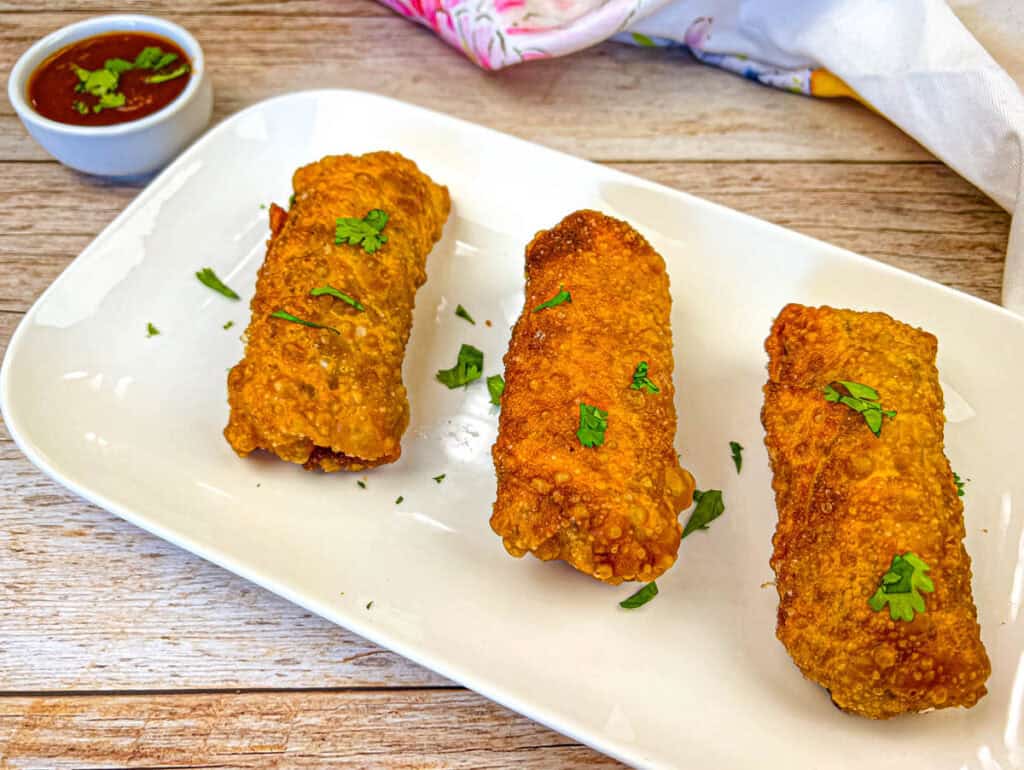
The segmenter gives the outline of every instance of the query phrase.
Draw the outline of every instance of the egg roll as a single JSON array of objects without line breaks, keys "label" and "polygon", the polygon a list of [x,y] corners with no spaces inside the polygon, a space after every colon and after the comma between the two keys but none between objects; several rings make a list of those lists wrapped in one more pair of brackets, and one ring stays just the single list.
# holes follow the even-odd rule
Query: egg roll
[{"label": "egg roll", "polygon": [[802,674],[826,688],[839,709],[875,719],[945,707],[973,705],[985,694],[990,668],[972,596],[970,559],[963,542],[965,535],[963,506],[944,448],[943,396],[936,366],[937,338],[884,314],[790,304],[779,314],[765,343],[769,360],[762,415],[778,513],[771,560],[779,598],[776,633]]},{"label": "egg roll", "polygon": [[[330,156],[296,170],[293,179],[294,195],[288,211],[274,204],[270,210],[271,235],[251,303],[251,320],[245,333],[245,356],[228,374],[229,421],[223,435],[241,457],[260,448],[308,469],[356,471],[396,461],[401,454],[401,439],[409,420],[409,406],[401,369],[410,332],[416,289],[426,281],[426,257],[440,237],[450,209],[449,192],[421,172],[413,162],[396,153],[376,152],[360,156]],[[352,222],[358,236],[336,243],[338,219]],[[372,221],[371,239],[359,241],[360,222]]]},{"label": "egg roll", "polygon": [[[510,554],[519,558],[528,552],[543,560],[562,560],[584,573],[609,584],[657,578],[675,562],[682,533],[677,514],[692,503],[693,479],[680,465],[674,446],[676,420],[669,282],[662,257],[629,224],[594,211],[577,211],[549,230],[538,233],[526,249],[525,303],[504,358],[505,388],[500,401],[499,433],[492,454],[497,477],[497,495],[490,524]],[[602,418],[606,428],[597,444]]]}]

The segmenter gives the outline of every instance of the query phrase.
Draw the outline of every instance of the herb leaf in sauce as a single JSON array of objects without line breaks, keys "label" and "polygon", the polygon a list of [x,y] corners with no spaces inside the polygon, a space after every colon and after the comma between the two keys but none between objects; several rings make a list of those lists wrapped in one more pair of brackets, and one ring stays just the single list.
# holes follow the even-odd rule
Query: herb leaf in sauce
[{"label": "herb leaf in sauce", "polygon": [[581,402],[579,406],[580,413],[579,428],[577,432],[577,436],[581,444],[585,447],[598,447],[604,444],[606,431],[608,426],[607,418],[609,413],[595,406]]},{"label": "herb leaf in sauce", "polygon": [[311,328],[324,329],[334,333],[340,335],[339,331],[332,327],[314,322],[302,319],[295,316],[282,310],[277,310],[270,314],[270,317],[279,319],[306,326]]},{"label": "herb leaf in sauce", "polygon": [[358,311],[364,312],[365,308],[359,301],[329,285],[314,288],[310,291],[310,295],[316,297],[327,295],[337,298],[350,305]]},{"label": "herb leaf in sauce", "polygon": [[132,66],[139,69],[158,70],[163,68],[174,62],[179,58],[177,54],[170,52],[164,52],[159,46],[147,46],[138,54]]},{"label": "herb leaf in sauce", "polygon": [[572,301],[571,293],[565,290],[563,286],[560,286],[559,292],[551,298],[535,307],[532,312],[537,312],[544,309],[552,308],[563,303]]},{"label": "herb leaf in sauce", "polygon": [[924,598],[919,594],[920,590],[929,593],[934,592],[934,583],[924,574],[931,568],[913,552],[908,552],[902,555],[895,555],[887,572],[883,574],[878,588],[868,601],[870,608],[876,612],[881,611],[888,603],[891,619],[911,622],[914,618],[914,613],[924,613],[926,609]]},{"label": "herb leaf in sauce", "polygon": [[459,351],[456,365],[450,369],[440,370],[436,373],[436,379],[451,389],[466,385],[480,378],[483,370],[483,352],[471,345],[463,344]]},{"label": "herb leaf in sauce", "polygon": [[498,374],[487,377],[486,381],[490,397],[490,400],[493,405],[500,407],[500,400],[505,388],[505,382],[502,375]]},{"label": "herb leaf in sauce", "polygon": [[700,529],[708,529],[710,522],[722,515],[725,509],[721,490],[712,490],[702,491],[694,490],[693,497],[696,506],[689,518],[684,528],[681,539]]},{"label": "herb leaf in sauce", "polygon": [[168,72],[159,72],[144,79],[147,84],[157,84],[178,78],[189,73],[190,69],[187,64],[182,64],[173,70]]},{"label": "herb leaf in sauce", "polygon": [[653,599],[659,592],[656,582],[652,581],[641,588],[629,597],[619,603],[619,606],[625,609],[634,609],[644,605]]},{"label": "herb leaf in sauce", "polygon": [[335,244],[361,245],[364,251],[371,254],[378,250],[383,243],[387,242],[387,237],[381,233],[388,221],[388,214],[380,209],[372,209],[363,219],[345,217],[336,219]]}]

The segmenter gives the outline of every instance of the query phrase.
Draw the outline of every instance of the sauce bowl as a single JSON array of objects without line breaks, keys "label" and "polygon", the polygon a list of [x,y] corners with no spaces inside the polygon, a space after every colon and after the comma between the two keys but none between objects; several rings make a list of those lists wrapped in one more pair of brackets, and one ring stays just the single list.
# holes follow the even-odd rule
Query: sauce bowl
[{"label": "sauce bowl", "polygon": [[[40,39],[21,56],[13,67],[8,82],[8,98],[29,134],[58,161],[74,169],[91,174],[116,177],[148,174],[168,163],[206,127],[212,114],[213,93],[202,50],[193,36],[177,24],[152,16],[120,14],[96,17],[66,26]],[[83,126],[66,124],[46,118],[34,110],[27,97],[29,81],[38,66],[58,50],[85,38],[117,31],[137,31],[160,35],[176,43],[191,59],[190,81],[183,92],[163,109],[137,120],[106,126]]]}]

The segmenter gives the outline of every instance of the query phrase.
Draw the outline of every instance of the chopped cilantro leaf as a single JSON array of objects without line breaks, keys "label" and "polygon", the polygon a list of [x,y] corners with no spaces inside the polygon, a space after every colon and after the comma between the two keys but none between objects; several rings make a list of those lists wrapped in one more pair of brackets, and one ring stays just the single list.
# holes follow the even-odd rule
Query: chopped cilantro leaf
[{"label": "chopped cilantro leaf", "polygon": [[75,100],[72,104],[73,109],[74,109],[80,114],[88,114],[89,110],[88,106],[80,100]]},{"label": "chopped cilantro leaf", "polygon": [[620,602],[619,606],[625,609],[634,609],[644,605],[653,599],[659,592],[656,582],[652,581],[641,588],[626,599]]},{"label": "chopped cilantro leaf", "polygon": [[437,476],[433,477],[432,477],[435,482],[439,484],[446,478],[446,475],[447,474],[443,473]]},{"label": "chopped cilantro leaf", "polygon": [[841,403],[862,415],[868,427],[876,437],[880,436],[884,416],[891,420],[896,417],[896,410],[884,410],[879,401],[879,395],[876,390],[866,385],[859,383],[847,381],[835,381],[847,391],[848,395],[838,390],[831,384],[826,385],[823,391],[825,400],[831,403]]},{"label": "chopped cilantro leaf", "polygon": [[577,432],[577,436],[581,444],[585,447],[598,447],[603,445],[608,425],[607,421],[608,413],[595,406],[580,402],[579,408],[580,412],[579,428]]},{"label": "chopped cilantro leaf", "polygon": [[234,320],[229,320],[224,324],[222,328],[226,330],[230,329],[234,324]]},{"label": "chopped cilantro leaf", "polygon": [[483,368],[483,352],[470,345],[463,344],[459,351],[456,366],[446,370],[439,370],[436,374],[436,379],[451,389],[466,385],[480,378]]},{"label": "chopped cilantro leaf", "polygon": [[332,327],[314,322],[302,319],[295,316],[282,310],[277,310],[270,314],[270,317],[280,319],[312,328],[324,329],[334,333],[340,335],[339,331]]},{"label": "chopped cilantro leaf", "polygon": [[147,323],[147,338],[155,336],[160,334],[160,331],[151,323]]},{"label": "chopped cilantro leaf", "polygon": [[133,68],[133,63],[121,58],[113,58],[105,61],[103,69],[119,75]]},{"label": "chopped cilantro leaf", "polygon": [[147,84],[157,84],[172,80],[182,76],[190,72],[190,67],[186,64],[182,64],[170,72],[159,72],[144,79]]},{"label": "chopped cilantro leaf", "polygon": [[310,295],[316,297],[325,295],[329,295],[341,300],[361,312],[365,311],[364,306],[357,300],[329,285],[314,288],[310,291]]},{"label": "chopped cilantro leaf", "polygon": [[236,300],[240,299],[239,295],[223,283],[215,273],[212,268],[208,267],[196,272],[196,276],[199,281],[208,287],[228,298]]},{"label": "chopped cilantro leaf", "polygon": [[289,207],[290,207],[294,205],[296,200],[296,197],[294,193],[292,193],[289,198]]},{"label": "chopped cilantro leaf", "polygon": [[934,591],[934,583],[925,574],[931,568],[913,552],[908,552],[902,555],[895,555],[887,572],[883,574],[878,588],[868,601],[870,608],[876,612],[881,611],[888,603],[891,620],[913,621],[915,613],[924,613],[926,608],[924,599],[919,592],[930,593]]},{"label": "chopped cilantro leaf", "polygon": [[103,109],[114,109],[123,106],[126,101],[125,94],[118,92],[112,93],[105,93],[98,96],[98,102],[93,107],[94,113],[98,113]]},{"label": "chopped cilantro leaf", "polygon": [[387,242],[387,237],[381,233],[388,221],[388,214],[380,209],[372,209],[363,219],[353,218],[336,218],[335,244],[341,244],[362,245],[365,252],[371,254],[378,250],[383,243]]},{"label": "chopped cilantro leaf", "polygon": [[744,448],[742,445],[734,441],[730,441],[729,444],[732,456],[732,459],[735,465],[738,475],[741,471],[742,465],[742,452]]},{"label": "chopped cilantro leaf", "polygon": [[648,376],[649,367],[647,361],[640,361],[637,365],[632,376],[632,381],[630,388],[636,390],[644,389],[651,393],[657,393],[661,391]]},{"label": "chopped cilantro leaf", "polygon": [[455,311],[455,316],[462,318],[475,326],[476,322],[475,321],[466,309],[459,303]]},{"label": "chopped cilantro leaf", "polygon": [[134,68],[142,69],[157,70],[164,68],[178,59],[178,55],[171,52],[164,52],[159,46],[147,46],[138,54],[133,64]]},{"label": "chopped cilantro leaf", "polygon": [[491,403],[496,406],[500,406],[500,400],[505,388],[505,382],[501,374],[487,377],[486,382],[490,396]]},{"label": "chopped cilantro leaf", "polygon": [[571,293],[565,290],[563,286],[560,286],[559,292],[551,298],[535,307],[532,312],[537,312],[544,309],[551,308],[564,303],[572,301]]},{"label": "chopped cilantro leaf", "polygon": [[962,479],[956,472],[953,472],[954,482],[956,486],[957,490],[957,495],[962,498],[965,494],[965,487],[966,481]]},{"label": "chopped cilantro leaf", "polygon": [[695,490],[693,496],[696,506],[685,526],[681,538],[685,538],[694,532],[701,529],[708,529],[710,522],[722,515],[725,509],[722,491],[712,489],[703,492]]},{"label": "chopped cilantro leaf", "polygon": [[365,490],[367,486],[365,482],[361,480],[357,480],[357,485],[361,488]]},{"label": "chopped cilantro leaf", "polygon": [[373,599],[366,604],[366,608],[367,610],[371,609],[374,603]]},{"label": "chopped cilantro leaf", "polygon": [[401,504],[404,500],[404,496],[398,496],[400,497],[396,498],[395,503],[396,505]]}]

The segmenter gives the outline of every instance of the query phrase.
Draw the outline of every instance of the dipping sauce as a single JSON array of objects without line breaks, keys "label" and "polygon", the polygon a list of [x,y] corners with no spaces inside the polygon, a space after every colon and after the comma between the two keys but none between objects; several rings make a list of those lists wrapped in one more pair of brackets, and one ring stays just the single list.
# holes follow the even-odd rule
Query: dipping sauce
[{"label": "dipping sauce", "polygon": [[184,91],[191,77],[191,63],[183,50],[170,40],[154,34],[137,32],[116,32],[86,38],[61,49],[42,63],[31,76],[28,87],[28,100],[40,115],[62,123],[87,126],[104,126],[137,120],[164,108]]}]

